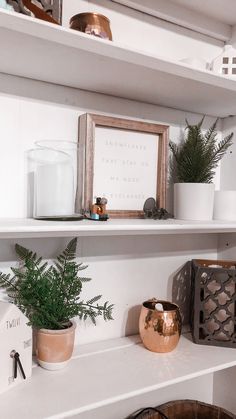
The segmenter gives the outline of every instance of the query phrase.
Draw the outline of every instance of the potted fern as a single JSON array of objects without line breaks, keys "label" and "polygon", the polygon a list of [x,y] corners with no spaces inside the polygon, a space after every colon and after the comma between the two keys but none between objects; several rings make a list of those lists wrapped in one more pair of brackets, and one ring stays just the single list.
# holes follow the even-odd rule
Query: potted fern
[{"label": "potted fern", "polygon": [[217,134],[216,130],[218,118],[204,134],[202,130],[204,116],[199,123],[195,125],[190,125],[186,120],[186,125],[187,134],[180,146],[170,141],[169,146],[173,154],[173,166],[175,170],[178,183],[174,184],[174,214],[176,219],[195,220],[211,220],[213,215],[214,195],[214,187],[213,180],[218,163],[232,144],[233,133],[232,133],[220,141],[217,140]]},{"label": "potted fern", "polygon": [[77,239],[73,238],[69,243],[66,248],[57,258],[53,265],[50,265],[46,262],[42,262],[42,258],[35,253],[17,244],[14,246],[22,266],[11,268],[14,276],[0,272],[0,287],[6,290],[11,301],[19,307],[28,318],[30,323],[36,332],[36,354],[39,364],[43,367],[50,370],[62,369],[68,362],[71,357],[74,345],[74,340],[76,323],[72,319],[77,316],[85,321],[88,316],[96,325],[96,317],[102,315],[105,320],[111,320],[113,306],[107,302],[103,304],[98,303],[102,295],[98,295],[86,301],[80,299],[83,283],[90,281],[90,278],[80,277],[79,272],[87,267],[81,263],[77,263],[76,258],[76,253]]}]

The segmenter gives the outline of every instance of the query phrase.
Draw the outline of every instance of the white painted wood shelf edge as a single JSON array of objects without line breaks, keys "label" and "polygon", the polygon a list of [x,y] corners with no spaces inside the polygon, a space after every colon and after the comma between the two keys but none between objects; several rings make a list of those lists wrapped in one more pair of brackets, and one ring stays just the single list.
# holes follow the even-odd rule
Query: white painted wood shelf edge
[{"label": "white painted wood shelf edge", "polygon": [[[232,78],[228,77],[205,70],[198,70],[188,65],[158,56],[149,54],[144,51],[131,49],[129,46],[118,43],[100,39],[83,33],[8,11],[0,10],[0,45],[2,57],[0,65],[0,72],[33,79],[107,94],[184,110],[219,116],[226,116],[236,113],[236,81]],[[189,95],[183,95],[186,90]],[[97,68],[96,75],[93,68]]]},{"label": "white painted wood shelf edge", "polygon": [[131,235],[174,234],[209,233],[219,233],[236,232],[236,222],[212,221],[208,222],[198,221],[188,221],[171,219],[167,220],[133,219],[111,219],[105,222],[84,220],[78,221],[47,221],[35,220],[30,218],[26,219],[10,219],[0,218],[0,238],[22,238],[33,237],[37,238],[44,237],[61,237],[84,236],[108,236]]},{"label": "white painted wood shelf edge", "polygon": [[[181,336],[179,344],[175,350],[166,354],[153,353],[145,349],[137,336],[117,339],[79,346],[73,359],[65,370],[50,372],[37,367],[33,369],[33,377],[25,383],[5,393],[0,396],[0,405],[1,417],[7,418],[22,417],[26,419],[32,419],[32,410],[28,407],[37,406],[34,412],[34,419],[45,417],[52,419],[61,419],[102,407],[165,387],[201,376],[236,365],[236,350],[229,348],[213,347],[193,344],[189,335]],[[58,394],[67,396],[58,398]],[[108,384],[112,381],[112,385]]]}]

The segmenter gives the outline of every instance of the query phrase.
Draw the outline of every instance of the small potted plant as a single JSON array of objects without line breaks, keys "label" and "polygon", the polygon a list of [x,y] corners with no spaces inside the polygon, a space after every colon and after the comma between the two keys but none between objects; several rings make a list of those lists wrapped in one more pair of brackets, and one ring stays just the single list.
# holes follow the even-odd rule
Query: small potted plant
[{"label": "small potted plant", "polygon": [[77,239],[73,238],[69,243],[64,251],[58,256],[56,261],[51,265],[46,262],[42,262],[42,258],[37,256],[37,254],[17,244],[15,246],[16,252],[23,265],[18,268],[12,266],[13,275],[0,273],[0,287],[6,290],[12,302],[18,306],[27,317],[36,334],[36,354],[39,364],[43,367],[50,370],[62,369],[68,362],[71,357],[74,345],[74,339],[76,323],[72,319],[77,316],[82,319],[90,318],[95,325],[96,323],[96,317],[102,315],[105,320],[111,320],[113,305],[106,302],[102,304],[97,303],[101,299],[101,294],[96,296],[87,301],[80,300],[80,295],[82,288],[84,282],[90,281],[90,278],[80,277],[79,272],[87,267],[81,263],[77,263],[76,258],[76,253]]},{"label": "small potted plant", "polygon": [[202,130],[204,116],[199,123],[195,125],[190,125],[186,120],[186,125],[187,134],[184,140],[178,145],[172,142],[168,143],[173,155],[173,166],[176,172],[177,182],[174,186],[174,215],[176,219],[195,220],[211,220],[213,215],[214,195],[214,187],[213,180],[218,163],[232,144],[233,132],[219,142],[217,139],[217,134],[216,129],[218,118],[204,134]]}]

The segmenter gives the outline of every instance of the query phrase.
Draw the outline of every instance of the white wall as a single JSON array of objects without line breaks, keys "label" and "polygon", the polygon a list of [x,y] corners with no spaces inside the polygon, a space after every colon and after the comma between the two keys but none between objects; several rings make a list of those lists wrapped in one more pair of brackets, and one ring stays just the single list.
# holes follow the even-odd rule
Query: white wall
[{"label": "white wall", "polygon": [[236,175],[236,167],[235,163],[236,155],[236,117],[230,117],[223,120],[222,132],[224,137],[228,135],[232,132],[234,133],[233,142],[232,146],[222,160],[221,165],[221,172],[220,189],[236,190],[236,181],[235,183]]}]

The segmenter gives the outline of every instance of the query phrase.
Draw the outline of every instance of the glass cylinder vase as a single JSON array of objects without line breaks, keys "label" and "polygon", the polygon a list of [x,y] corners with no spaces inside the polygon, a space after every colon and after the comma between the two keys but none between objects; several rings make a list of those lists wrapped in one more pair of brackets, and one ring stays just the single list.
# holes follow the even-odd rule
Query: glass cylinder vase
[{"label": "glass cylinder vase", "polygon": [[33,218],[50,217],[67,217],[75,214],[75,209],[77,178],[77,162],[78,146],[76,142],[64,141],[49,141],[45,140],[36,142],[36,148],[28,151],[29,175],[29,186],[31,198],[33,202]]}]

